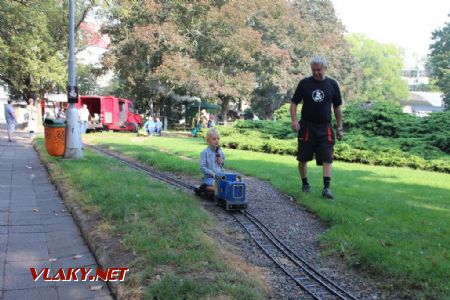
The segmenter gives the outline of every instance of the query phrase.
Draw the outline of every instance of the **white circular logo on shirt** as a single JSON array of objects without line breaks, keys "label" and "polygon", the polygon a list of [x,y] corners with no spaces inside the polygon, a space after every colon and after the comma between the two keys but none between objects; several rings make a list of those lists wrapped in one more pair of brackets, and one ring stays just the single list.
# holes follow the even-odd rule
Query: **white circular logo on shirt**
[{"label": "white circular logo on shirt", "polygon": [[314,90],[312,94],[312,98],[314,102],[322,102],[324,99],[324,92],[321,90]]}]

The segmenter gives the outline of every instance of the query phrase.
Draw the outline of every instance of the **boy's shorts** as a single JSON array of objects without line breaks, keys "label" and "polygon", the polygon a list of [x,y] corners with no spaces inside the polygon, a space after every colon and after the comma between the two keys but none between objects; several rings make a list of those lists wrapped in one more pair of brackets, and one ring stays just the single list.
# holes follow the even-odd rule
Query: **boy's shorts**
[{"label": "boy's shorts", "polygon": [[300,162],[312,161],[314,153],[315,155],[317,165],[322,165],[322,163],[332,163],[333,161],[335,138],[333,130],[330,123],[318,124],[306,122],[300,122],[300,129],[298,133],[298,147],[297,160]]},{"label": "boy's shorts", "polygon": [[214,178],[210,177],[206,177],[208,178],[204,178],[202,181],[202,183],[209,186],[213,186],[215,181]]}]

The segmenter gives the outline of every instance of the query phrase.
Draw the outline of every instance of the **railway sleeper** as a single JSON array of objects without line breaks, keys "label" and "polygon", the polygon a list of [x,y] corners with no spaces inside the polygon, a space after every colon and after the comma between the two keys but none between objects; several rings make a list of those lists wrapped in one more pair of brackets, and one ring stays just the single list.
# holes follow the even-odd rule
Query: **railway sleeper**
[{"label": "railway sleeper", "polygon": [[292,276],[297,280],[303,282],[301,281],[307,280],[310,278],[308,277],[303,275],[295,276],[296,275]]}]

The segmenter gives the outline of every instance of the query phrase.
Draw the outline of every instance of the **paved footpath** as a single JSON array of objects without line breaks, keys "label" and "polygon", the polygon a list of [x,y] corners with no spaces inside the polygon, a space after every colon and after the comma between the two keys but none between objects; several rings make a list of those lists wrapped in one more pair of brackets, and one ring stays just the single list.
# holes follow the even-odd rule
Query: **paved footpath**
[{"label": "paved footpath", "polygon": [[73,268],[82,267],[97,268],[97,263],[89,250],[73,218],[68,212],[54,186],[49,182],[47,170],[41,164],[37,155],[25,133],[18,132],[15,136],[16,143],[8,143],[5,130],[0,130],[0,299],[7,300],[30,299],[34,300],[43,299],[47,300],[56,299],[112,299],[109,289],[104,282],[46,282],[42,280],[34,281],[28,268],[51,268],[50,275],[54,275],[55,271],[60,268]]}]

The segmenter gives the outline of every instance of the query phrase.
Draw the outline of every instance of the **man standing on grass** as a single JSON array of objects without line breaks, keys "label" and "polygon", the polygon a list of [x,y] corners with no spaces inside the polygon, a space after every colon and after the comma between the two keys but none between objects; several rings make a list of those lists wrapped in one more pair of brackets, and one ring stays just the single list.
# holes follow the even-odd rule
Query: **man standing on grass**
[{"label": "man standing on grass", "polygon": [[[294,131],[298,132],[298,152],[297,156],[299,173],[302,181],[302,191],[306,193],[311,193],[311,188],[307,178],[307,162],[313,159],[313,155],[315,154],[317,165],[323,165],[323,179],[324,187],[322,191],[322,197],[329,199],[333,198],[330,187],[333,156],[334,134],[331,123],[331,105],[333,108],[337,123],[337,137],[340,141],[343,137],[342,115],[340,106],[342,102],[339,86],[336,81],[325,76],[327,65],[327,61],[322,56],[315,56],[310,63],[312,76],[305,78],[300,81],[292,99],[290,107],[291,121],[291,126]],[[298,122],[297,115],[297,105],[303,102],[300,122]]]}]

